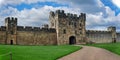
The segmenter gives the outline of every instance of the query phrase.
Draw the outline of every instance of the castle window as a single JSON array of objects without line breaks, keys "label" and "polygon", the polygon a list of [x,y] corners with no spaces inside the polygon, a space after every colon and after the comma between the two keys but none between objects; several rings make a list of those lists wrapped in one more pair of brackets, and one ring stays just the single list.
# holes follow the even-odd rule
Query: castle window
[{"label": "castle window", "polygon": [[69,25],[71,25],[71,21],[70,20]]},{"label": "castle window", "polygon": [[79,33],[82,34],[82,32]]},{"label": "castle window", "polygon": [[14,34],[12,30],[11,33],[12,34]]},{"label": "castle window", "polygon": [[74,25],[75,29],[77,26],[75,22]]},{"label": "castle window", "polygon": [[64,28],[63,33],[64,34],[66,34],[66,30]]},{"label": "castle window", "polygon": [[52,23],[52,26],[54,26],[54,23]]},{"label": "castle window", "polygon": [[80,27],[79,30],[82,30]]},{"label": "castle window", "polygon": [[82,26],[81,22],[80,24],[80,28]]},{"label": "castle window", "polygon": [[82,34],[82,31],[80,29],[80,34]]},{"label": "castle window", "polygon": [[75,34],[77,34],[77,31],[75,29]]},{"label": "castle window", "polygon": [[69,25],[73,25],[75,24],[71,21],[70,20]]}]

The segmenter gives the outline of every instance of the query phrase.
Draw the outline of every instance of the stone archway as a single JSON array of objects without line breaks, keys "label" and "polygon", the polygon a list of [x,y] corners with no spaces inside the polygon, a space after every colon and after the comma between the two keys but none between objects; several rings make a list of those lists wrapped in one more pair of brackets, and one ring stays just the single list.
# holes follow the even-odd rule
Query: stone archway
[{"label": "stone archway", "polygon": [[69,43],[70,45],[75,44],[76,44],[76,37],[74,36],[70,36],[69,39]]}]

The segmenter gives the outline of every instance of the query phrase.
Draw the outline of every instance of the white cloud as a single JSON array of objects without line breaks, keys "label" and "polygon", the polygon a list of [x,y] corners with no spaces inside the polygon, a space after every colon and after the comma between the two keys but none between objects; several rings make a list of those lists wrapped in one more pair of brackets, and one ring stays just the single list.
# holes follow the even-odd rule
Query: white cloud
[{"label": "white cloud", "polygon": [[120,0],[112,0],[112,1],[116,6],[120,8]]},{"label": "white cloud", "polygon": [[0,6],[2,4],[3,0],[0,0]]},{"label": "white cloud", "polygon": [[[1,21],[3,22],[5,20],[3,19],[9,16],[12,17],[17,17],[18,19],[18,25],[27,26],[41,26],[43,24],[49,24],[49,13],[50,11],[54,11],[60,9],[65,10],[65,13],[75,13],[73,14],[77,13],[75,14],[81,14],[77,12],[80,12],[80,9],[77,9],[65,7],[57,7],[47,6],[47,5],[39,8],[25,9],[20,11],[15,8],[11,7],[8,7],[8,9],[6,9],[1,12],[0,13],[0,17],[2,17]],[[2,24],[3,26],[3,23]]]},{"label": "white cloud", "polygon": [[[18,24],[24,26],[41,26],[43,24],[48,24],[49,22],[49,13],[50,11],[54,11],[58,9],[66,10],[65,11],[65,13],[69,13],[78,14],[78,16],[81,12],[85,12],[87,15],[87,19],[86,23],[87,25],[87,29],[91,29],[95,30],[95,29],[99,30],[97,29],[103,30],[109,26],[111,26],[112,25],[117,27],[120,28],[119,26],[120,22],[120,15],[116,16],[114,16],[114,12],[108,7],[104,6],[100,1],[101,0],[96,0],[98,5],[94,6],[92,5],[96,5],[92,3],[95,3],[91,1],[93,1],[95,0],[90,1],[92,2],[89,4],[89,2],[85,2],[85,1],[89,1],[87,0],[84,1],[85,4],[82,4],[82,0],[78,1],[79,0],[54,0],[56,2],[61,4],[65,4],[67,3],[71,6],[69,7],[63,7],[65,6],[58,7],[48,6],[46,5],[42,7],[34,8],[34,7],[31,9],[24,9],[20,11],[16,8],[10,7],[10,5],[7,9],[3,9],[1,13],[0,11],[0,22],[1,22],[0,24],[3,25],[4,25],[4,18],[8,17],[6,16],[10,16],[17,17],[18,19]],[[15,5],[17,4],[21,4],[22,2],[28,4],[35,3],[39,1],[39,2],[52,1],[54,1],[52,0],[4,0],[4,2],[6,1],[6,4],[11,4]],[[93,9],[88,9],[91,7],[93,7]],[[4,4],[3,2],[2,4]],[[88,6],[89,8],[87,8]]]},{"label": "white cloud", "polygon": [[98,14],[87,14],[87,22],[86,20],[87,25],[87,29],[94,30],[107,30],[107,27],[112,26],[113,26],[117,27],[117,31],[120,31],[120,26],[119,28],[120,20],[120,13],[118,16],[114,16],[114,11],[112,11],[109,7],[105,7],[106,9],[105,8],[106,14],[109,16],[104,18],[103,14],[104,16],[104,12],[100,11],[102,12],[98,12]]},{"label": "white cloud", "polygon": [[13,5],[13,6],[18,5],[22,3],[30,4],[34,3],[41,2],[54,1],[52,0],[0,0],[0,5],[2,6]]},{"label": "white cloud", "polygon": [[3,0],[0,0],[0,2],[1,4]]}]

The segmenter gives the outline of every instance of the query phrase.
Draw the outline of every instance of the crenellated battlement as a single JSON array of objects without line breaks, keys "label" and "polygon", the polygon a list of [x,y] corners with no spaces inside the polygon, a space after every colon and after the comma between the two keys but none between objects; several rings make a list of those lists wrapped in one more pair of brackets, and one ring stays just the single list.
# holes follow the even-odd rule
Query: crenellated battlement
[{"label": "crenellated battlement", "polygon": [[112,31],[108,31],[96,30],[86,30],[87,33],[92,33],[90,32],[96,33],[94,32],[99,33],[107,33]]},{"label": "crenellated battlement", "polygon": [[107,30],[110,31],[116,31],[116,27],[114,26],[109,26]]},{"label": "crenellated battlement", "polygon": [[39,27],[33,27],[33,30],[36,31],[40,31],[41,28]]},{"label": "crenellated battlement", "polygon": [[33,30],[31,26],[25,26],[24,30],[27,31],[32,31]]},{"label": "crenellated battlement", "polygon": [[54,13],[59,14],[64,14],[64,10],[56,10],[56,12]]},{"label": "crenellated battlement", "polygon": [[7,23],[13,22],[17,22],[17,18],[11,17],[7,17],[6,19],[5,17],[5,22],[9,22]]},{"label": "crenellated battlement", "polygon": [[6,27],[4,26],[0,26],[0,31],[6,31]]},{"label": "crenellated battlement", "polygon": [[20,31],[24,31],[24,26],[17,26],[17,30]]},{"label": "crenellated battlement", "polygon": [[85,13],[81,13],[80,15],[69,13],[65,13],[64,10],[56,10],[55,12],[51,11],[50,14],[51,17],[59,16],[60,18],[64,17],[62,18],[75,18],[73,19],[78,18],[78,19],[81,18],[86,18],[86,14]]},{"label": "crenellated battlement", "polygon": [[120,32],[115,33],[118,34],[120,35]]},{"label": "crenellated battlement", "polygon": [[43,28],[38,27],[26,26],[17,26],[17,30],[20,31],[32,31],[45,32],[56,32],[56,30],[52,28],[45,28],[41,27]]}]

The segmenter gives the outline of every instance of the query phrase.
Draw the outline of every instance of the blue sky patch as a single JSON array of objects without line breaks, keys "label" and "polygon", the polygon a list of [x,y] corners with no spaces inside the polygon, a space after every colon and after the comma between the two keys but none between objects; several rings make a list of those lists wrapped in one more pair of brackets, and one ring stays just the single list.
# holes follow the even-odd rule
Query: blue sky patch
[{"label": "blue sky patch", "polygon": [[59,4],[55,2],[39,2],[37,3],[28,4],[22,3],[20,5],[14,6],[13,7],[18,9],[20,11],[24,9],[30,9],[34,7],[35,8],[37,8],[42,7],[46,5],[56,7],[63,7],[61,6],[69,7],[69,5],[65,4]]},{"label": "blue sky patch", "polygon": [[109,7],[115,12],[115,16],[117,16],[120,12],[120,8],[118,7],[114,4],[113,4],[112,0],[101,0],[101,1],[104,5]]}]

